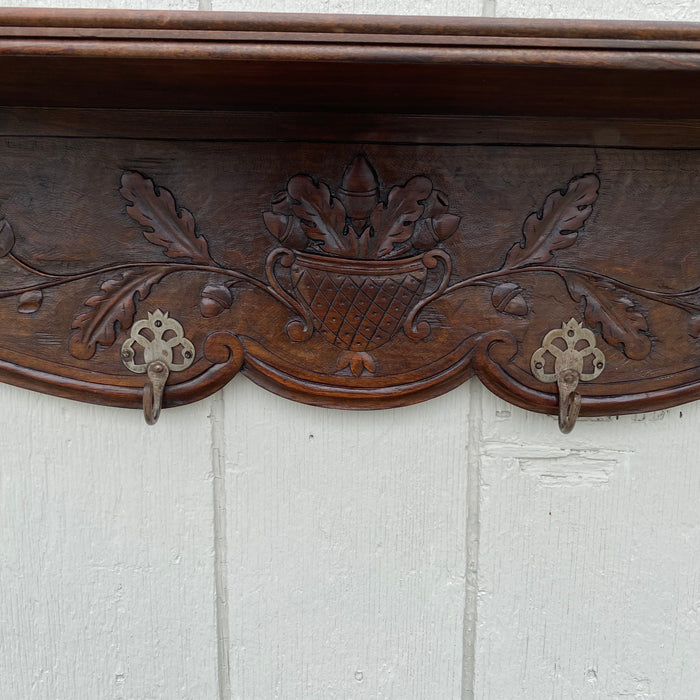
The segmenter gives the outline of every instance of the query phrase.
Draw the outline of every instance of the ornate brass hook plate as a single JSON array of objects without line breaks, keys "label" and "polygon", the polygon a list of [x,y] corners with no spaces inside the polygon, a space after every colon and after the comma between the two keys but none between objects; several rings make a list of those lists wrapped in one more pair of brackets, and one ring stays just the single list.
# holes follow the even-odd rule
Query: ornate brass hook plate
[{"label": "ornate brass hook plate", "polygon": [[[194,401],[218,390],[240,370],[261,385],[288,398],[324,406],[360,409],[401,406],[437,396],[476,374],[495,394],[530,410],[561,413],[562,428],[570,428],[578,413],[593,415],[665,408],[700,396],[700,128],[700,30],[636,29],[603,71],[597,51],[616,42],[596,24],[549,39],[555,29],[543,23],[530,44],[512,28],[476,26],[468,21],[412,27],[353,20],[331,26],[326,19],[290,18],[288,35],[276,25],[267,32],[228,15],[196,35],[145,14],[142,26],[94,25],[89,45],[65,31],[74,15],[57,13],[50,28],[30,25],[36,14],[0,12],[17,26],[33,26],[25,44],[0,35],[0,65],[6,105],[0,108],[0,372],[5,381],[67,397],[120,406],[144,406],[150,421],[165,407]],[[312,107],[297,98],[313,80],[329,87]],[[168,56],[172,33],[189,41],[186,52]],[[96,75],[113,76],[111,89],[95,83]],[[674,68],[680,44],[685,46],[683,63]],[[254,30],[257,49],[241,39]],[[612,95],[624,83],[625,101]],[[160,335],[158,320],[175,335]],[[557,328],[568,317],[577,327]]]},{"label": "ornate brass hook plate", "polygon": [[135,323],[132,327],[130,337],[122,344],[121,357],[124,364],[130,371],[139,374],[147,373],[148,381],[144,387],[143,408],[146,422],[150,425],[156,424],[160,413],[164,389],[171,371],[181,371],[191,366],[195,356],[194,346],[184,335],[182,325],[174,319],[170,318],[168,313],[158,309],[148,314],[148,318]]},{"label": "ornate brass hook plate", "polygon": [[[559,391],[559,427],[563,433],[569,433],[573,428],[580,411],[581,395],[576,391],[580,381],[591,381],[599,377],[605,366],[605,357],[601,350],[596,347],[596,338],[592,331],[583,327],[572,318],[569,322],[563,323],[561,329],[555,329],[547,333],[543,341],[542,347],[535,351],[531,360],[531,367],[534,376],[543,383],[557,383]],[[553,359],[553,365],[548,358]]]}]

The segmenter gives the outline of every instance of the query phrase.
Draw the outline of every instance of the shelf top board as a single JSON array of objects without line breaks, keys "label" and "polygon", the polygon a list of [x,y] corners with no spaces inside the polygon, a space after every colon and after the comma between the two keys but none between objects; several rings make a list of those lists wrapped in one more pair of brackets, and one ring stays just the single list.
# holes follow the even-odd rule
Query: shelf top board
[{"label": "shelf top board", "polygon": [[668,118],[695,118],[700,107],[700,25],[683,23],[560,21],[464,18],[111,11],[95,10],[33,10],[5,8],[0,9],[0,89],[4,106],[254,110],[322,112]]}]

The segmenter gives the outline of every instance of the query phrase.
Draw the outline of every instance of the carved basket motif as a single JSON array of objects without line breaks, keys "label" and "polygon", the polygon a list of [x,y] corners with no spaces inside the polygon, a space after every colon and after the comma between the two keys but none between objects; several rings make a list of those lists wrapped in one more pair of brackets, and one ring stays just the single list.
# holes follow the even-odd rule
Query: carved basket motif
[{"label": "carved basket motif", "polygon": [[310,312],[317,330],[321,332],[327,341],[342,349],[363,352],[379,347],[391,339],[403,323],[409,311],[420,299],[425,287],[427,272],[422,256],[384,261],[338,258],[297,252],[291,268],[291,280],[295,295]]}]

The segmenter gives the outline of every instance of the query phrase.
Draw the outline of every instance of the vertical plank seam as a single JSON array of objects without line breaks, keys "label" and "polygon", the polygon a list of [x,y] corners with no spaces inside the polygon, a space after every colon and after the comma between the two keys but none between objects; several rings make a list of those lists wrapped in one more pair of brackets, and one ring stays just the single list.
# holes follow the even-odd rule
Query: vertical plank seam
[{"label": "vertical plank seam", "polygon": [[465,596],[463,631],[462,691],[460,700],[474,700],[475,696],[476,647],[478,588],[479,530],[480,525],[479,514],[483,411],[482,388],[473,381],[467,385],[469,410],[467,425],[467,494],[466,551]]},{"label": "vertical plank seam", "polygon": [[214,396],[210,415],[211,425],[211,456],[213,479],[213,527],[214,549],[215,603],[216,633],[217,637],[217,666],[218,700],[231,700],[230,664],[230,649],[227,562],[227,540],[226,487],[225,472],[226,466],[225,407],[223,392],[220,391]]}]

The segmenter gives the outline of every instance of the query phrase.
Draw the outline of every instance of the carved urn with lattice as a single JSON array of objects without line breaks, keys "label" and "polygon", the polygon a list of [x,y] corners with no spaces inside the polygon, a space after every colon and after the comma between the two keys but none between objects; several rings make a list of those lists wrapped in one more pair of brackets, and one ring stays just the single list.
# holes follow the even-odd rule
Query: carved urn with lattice
[{"label": "carved urn with lattice", "polygon": [[[423,298],[429,269],[441,263],[442,279],[435,288],[439,291],[447,284],[450,268],[450,257],[435,246],[455,232],[460,218],[448,212],[449,205],[446,194],[434,189],[431,180],[424,176],[414,176],[403,185],[394,186],[382,197],[377,174],[365,156],[357,155],[345,170],[340,187],[333,192],[330,186],[307,175],[297,175],[290,179],[286,189],[273,197],[271,210],[264,214],[265,225],[285,247],[272,252],[268,260],[268,276],[272,285],[283,295],[286,287],[277,277],[275,261],[280,260],[289,270],[289,291],[308,321],[328,342],[343,350],[339,359],[339,368],[349,367],[357,377],[364,371],[375,372],[376,364],[369,351],[386,343],[403,328],[409,336],[420,337],[426,330],[413,328],[413,318],[427,300]],[[301,340],[303,335],[295,325],[289,335]]]},{"label": "carved urn with lattice", "polygon": [[361,260],[345,261],[317,255],[298,253],[291,269],[291,279],[295,294],[306,306],[314,318],[314,325],[328,341],[340,348],[359,352],[372,350],[386,343],[401,327],[410,309],[418,303],[425,288],[427,269],[421,256],[414,256],[406,259],[385,261]]}]

